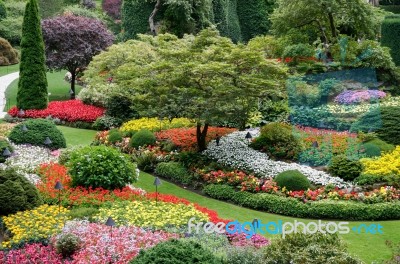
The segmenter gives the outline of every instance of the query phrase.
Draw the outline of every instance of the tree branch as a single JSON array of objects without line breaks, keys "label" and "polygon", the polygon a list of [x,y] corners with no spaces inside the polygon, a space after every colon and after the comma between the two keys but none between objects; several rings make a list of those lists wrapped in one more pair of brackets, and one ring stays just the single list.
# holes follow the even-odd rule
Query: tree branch
[{"label": "tree branch", "polygon": [[148,20],[149,22],[150,29],[153,35],[154,36],[158,35],[157,34],[155,26],[154,19],[159,10],[161,6],[161,0],[157,0],[157,1],[151,14],[150,15]]}]

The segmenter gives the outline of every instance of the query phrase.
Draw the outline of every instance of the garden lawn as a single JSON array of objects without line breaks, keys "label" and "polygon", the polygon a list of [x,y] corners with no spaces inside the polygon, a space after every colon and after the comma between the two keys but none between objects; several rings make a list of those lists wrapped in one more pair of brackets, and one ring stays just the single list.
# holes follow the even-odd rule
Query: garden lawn
[{"label": "garden lawn", "polygon": [[80,145],[90,145],[94,139],[96,134],[99,131],[85,129],[81,129],[63,126],[57,126],[58,129],[63,133],[67,143],[67,147],[71,146]]},{"label": "garden lawn", "polygon": [[0,76],[2,76],[15,72],[19,71],[19,64],[13,64],[15,65],[4,66],[0,66]]},{"label": "garden lawn", "polygon": [[[348,249],[351,254],[355,255],[366,263],[373,263],[373,261],[379,262],[390,258],[391,252],[389,248],[385,245],[385,241],[389,240],[400,244],[400,221],[378,221],[383,227],[383,234],[359,234],[351,232],[348,234],[341,235],[342,239],[348,244]],[[264,224],[270,221],[276,221],[280,220],[293,222],[296,218],[293,218],[261,212],[241,207],[228,203],[205,197],[179,187],[163,180],[161,185],[158,189],[160,193],[171,194],[199,204],[213,210],[217,211],[221,218],[236,220],[240,222],[251,221],[255,218],[261,220]],[[134,186],[142,188],[147,191],[154,192],[155,188],[153,185],[154,177],[146,173],[141,172],[139,180]],[[373,222],[350,222],[349,228],[364,223],[370,224]],[[273,239],[276,235],[266,235]],[[301,220],[307,222],[311,220]]]},{"label": "garden lawn", "polygon": [[[63,71],[59,72],[48,72],[47,75],[48,87],[48,91],[50,94],[49,101],[64,100],[68,100],[70,97],[69,90],[70,92],[70,84],[64,81],[64,76],[67,71]],[[18,79],[13,81],[7,89],[5,93],[7,100],[6,107],[5,111],[8,111],[12,106],[16,105],[16,100],[18,89]],[[75,91],[77,95],[82,87],[77,85],[75,87],[76,91]]]}]

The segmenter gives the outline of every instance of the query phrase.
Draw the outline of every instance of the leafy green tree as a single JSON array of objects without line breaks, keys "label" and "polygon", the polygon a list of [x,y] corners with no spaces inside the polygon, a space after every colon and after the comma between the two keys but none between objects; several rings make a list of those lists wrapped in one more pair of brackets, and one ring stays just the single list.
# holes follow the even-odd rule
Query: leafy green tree
[{"label": "leafy green tree", "polygon": [[41,28],[37,0],[29,0],[26,6],[22,29],[21,52],[20,75],[18,84],[17,105],[18,109],[43,109],[47,107],[48,99],[45,59],[44,43]]},{"label": "leafy green tree", "polygon": [[115,83],[133,100],[135,107],[142,116],[155,116],[172,118],[179,117],[187,117],[197,121],[197,136],[198,150],[202,152],[206,147],[205,140],[210,124],[230,118],[235,117],[239,128],[243,128],[251,112],[257,105],[258,99],[273,95],[282,96],[286,73],[286,69],[276,62],[266,60],[261,53],[250,49],[244,45],[235,45],[229,39],[219,36],[217,31],[212,29],[202,30],[197,37],[189,36],[179,39],[175,36],[166,34],[155,37],[140,35],[140,41],[136,41],[135,45],[145,46],[136,59],[134,53],[130,63],[122,66],[115,72]]},{"label": "leafy green tree", "polygon": [[294,29],[302,31],[308,35],[311,31],[317,34],[324,42],[329,43],[335,42],[340,34],[344,34],[351,35],[357,38],[376,38],[379,32],[380,25],[383,19],[383,12],[369,4],[364,0],[298,0],[294,1],[290,0],[277,0],[278,7],[276,8],[271,17],[273,32],[277,35],[281,36],[286,34]]}]

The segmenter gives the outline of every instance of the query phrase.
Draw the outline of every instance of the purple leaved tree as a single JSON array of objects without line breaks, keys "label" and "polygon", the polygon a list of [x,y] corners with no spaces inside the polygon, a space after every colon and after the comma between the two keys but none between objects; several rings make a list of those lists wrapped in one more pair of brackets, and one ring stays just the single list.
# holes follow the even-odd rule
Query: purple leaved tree
[{"label": "purple leaved tree", "polygon": [[100,20],[67,14],[67,15],[60,16],[48,19],[42,21],[42,29],[45,46],[46,61],[47,67],[51,70],[58,70],[67,69],[71,74],[71,99],[75,99],[75,82],[78,69],[86,67],[90,62],[93,56],[98,54],[112,44],[114,40],[113,34],[107,30],[106,26]]}]

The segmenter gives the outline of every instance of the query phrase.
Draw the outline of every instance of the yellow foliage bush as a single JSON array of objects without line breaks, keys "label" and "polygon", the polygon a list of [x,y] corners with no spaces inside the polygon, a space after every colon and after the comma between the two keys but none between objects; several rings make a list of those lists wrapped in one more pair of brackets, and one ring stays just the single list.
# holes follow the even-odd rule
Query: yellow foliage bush
[{"label": "yellow foliage bush", "polygon": [[170,123],[170,121],[166,119],[160,120],[156,118],[141,118],[139,119],[131,120],[127,122],[123,123],[120,129],[122,131],[137,131],[141,129],[147,129],[151,131],[158,131],[173,128],[191,127],[195,126],[195,122],[186,118],[174,118]]},{"label": "yellow foliage bush", "polygon": [[394,174],[400,176],[400,146],[397,146],[395,150],[391,153],[387,153],[378,158],[373,158],[369,159],[365,158],[360,160],[364,167],[363,172],[364,174],[368,174],[380,176],[385,176]]}]

